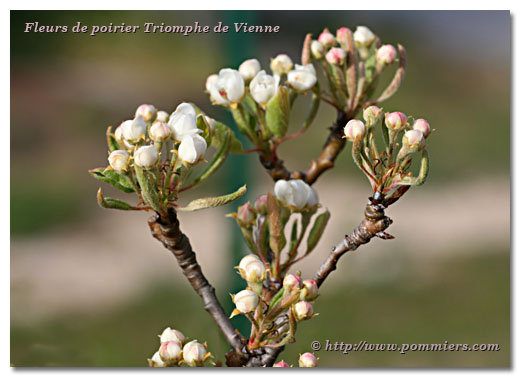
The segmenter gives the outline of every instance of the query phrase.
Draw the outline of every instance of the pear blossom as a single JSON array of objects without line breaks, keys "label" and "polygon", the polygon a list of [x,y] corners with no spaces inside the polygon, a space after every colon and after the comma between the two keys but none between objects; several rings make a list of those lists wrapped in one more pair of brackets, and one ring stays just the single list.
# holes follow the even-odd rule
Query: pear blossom
[{"label": "pear blossom", "polygon": [[406,132],[403,136],[402,143],[404,148],[407,148],[411,152],[419,151],[424,148],[425,142],[424,136],[422,131],[414,129],[415,130],[410,130]]},{"label": "pear blossom", "polygon": [[115,150],[109,154],[108,160],[110,165],[114,170],[115,171],[119,173],[126,171],[128,167],[129,163],[130,155],[124,150]]},{"label": "pear blossom", "polygon": [[342,65],[345,63],[347,54],[346,51],[341,48],[335,47],[330,49],[326,55],[326,59],[328,63],[335,65]]},{"label": "pear blossom", "polygon": [[160,336],[160,339],[161,343],[172,341],[179,342],[177,343],[183,344],[185,340],[185,337],[183,333],[178,330],[177,330],[169,327],[164,330]]},{"label": "pear blossom", "polygon": [[305,91],[311,88],[316,84],[317,80],[316,72],[314,67],[311,63],[304,66],[300,65],[296,65],[294,70],[291,70],[288,74],[287,81],[290,86],[295,89],[301,91]]},{"label": "pear blossom", "polygon": [[413,125],[413,129],[421,131],[423,134],[424,138],[427,138],[431,132],[431,129],[429,124],[426,120],[421,118],[416,120]]},{"label": "pear blossom", "polygon": [[279,362],[274,364],[273,367],[290,367],[289,364],[282,360],[282,361]]},{"label": "pear blossom", "polygon": [[283,203],[288,206],[294,207],[296,210],[300,210],[306,207],[315,207],[319,202],[317,194],[313,188],[303,181],[298,179],[299,180],[291,180],[287,181],[283,180],[278,180],[275,185],[274,190],[275,196]]},{"label": "pear blossom", "polygon": [[367,126],[371,126],[377,122],[380,118],[382,114],[382,109],[376,106],[373,105],[368,107],[363,111],[363,119],[367,122]]},{"label": "pear blossom", "polygon": [[161,358],[159,351],[157,351],[152,357],[151,359],[148,359],[149,365],[151,367],[166,367],[166,365],[162,359]]},{"label": "pear blossom", "polygon": [[314,354],[310,353],[311,352],[307,352],[299,356],[299,367],[316,367],[317,365],[317,359]]},{"label": "pear blossom", "polygon": [[245,61],[239,66],[238,72],[246,82],[251,80],[260,72],[261,68],[260,62],[256,59],[249,59]]},{"label": "pear blossom", "polygon": [[365,124],[362,121],[353,119],[348,122],[344,128],[344,133],[346,138],[352,141],[356,140],[359,137],[364,137],[366,130]]},{"label": "pear blossom", "polygon": [[267,214],[267,195],[264,194],[264,195],[259,196],[255,202],[254,205],[255,208],[258,213],[263,215]]},{"label": "pear blossom", "polygon": [[155,121],[150,128],[149,133],[151,139],[155,141],[163,141],[167,139],[171,136],[171,130],[164,122],[160,121]]},{"label": "pear blossom", "polygon": [[181,141],[184,137],[188,135],[190,136],[195,135],[201,132],[197,127],[196,112],[192,105],[187,103],[181,103],[177,108],[174,113],[172,113],[169,120],[168,125],[171,131],[173,139],[177,141]]},{"label": "pear blossom", "polygon": [[297,320],[299,320],[299,321],[311,318],[313,311],[312,305],[307,301],[298,301],[294,306],[294,312]]},{"label": "pear blossom", "polygon": [[347,41],[347,33],[348,29],[345,27],[340,27],[336,32],[336,38],[339,43],[343,46],[345,46]]},{"label": "pear blossom", "polygon": [[301,278],[299,275],[293,274],[287,274],[284,278],[283,283],[283,287],[289,292],[291,292],[301,288],[302,282]]},{"label": "pear blossom", "polygon": [[244,270],[244,279],[249,283],[259,283],[264,281],[266,276],[266,270],[265,266],[263,262],[259,260],[252,260],[245,266]]},{"label": "pear blossom", "polygon": [[187,135],[183,137],[181,142],[178,148],[178,157],[184,162],[191,164],[195,164],[202,158],[205,153],[207,148],[207,144],[204,138],[197,134],[192,135]]},{"label": "pear blossom", "polygon": [[405,128],[407,122],[407,118],[405,114],[401,112],[394,112],[390,113],[386,113],[385,116],[385,123],[388,128],[395,131],[399,131]]},{"label": "pear blossom", "polygon": [[300,297],[301,300],[310,301],[314,300],[318,295],[318,287],[316,281],[312,280],[304,280],[303,282],[303,286]]},{"label": "pear blossom", "polygon": [[153,121],[156,117],[157,113],[157,109],[152,105],[146,104],[141,104],[137,109],[135,115],[135,117],[140,116],[142,117],[144,121],[149,122]]},{"label": "pear blossom", "polygon": [[271,59],[270,67],[273,74],[278,75],[280,76],[284,74],[288,74],[289,72],[293,67],[293,63],[291,59],[288,55],[284,54],[280,54],[275,57],[276,58]]},{"label": "pear blossom", "polygon": [[375,39],[375,35],[373,33],[368,27],[364,26],[358,26],[353,34],[353,38],[355,43],[360,47],[369,47]]},{"label": "pear blossom", "polygon": [[145,137],[147,126],[142,116],[138,115],[134,120],[130,120],[126,121],[121,124],[122,129],[122,133],[125,140],[126,141],[133,144],[138,142],[141,139]]},{"label": "pear blossom", "polygon": [[175,341],[169,341],[162,343],[159,349],[159,354],[162,360],[166,363],[170,364],[175,363],[181,360],[182,352],[182,345]]},{"label": "pear blossom", "polygon": [[156,120],[159,121],[166,123],[168,123],[170,114],[169,116],[168,112],[164,111],[158,111],[157,113]]},{"label": "pear blossom", "polygon": [[237,70],[226,68],[220,70],[218,78],[210,86],[210,93],[212,98],[217,104],[224,105],[230,105],[241,101],[245,92],[245,87],[244,80]]},{"label": "pear blossom", "polygon": [[328,31],[330,30],[326,29],[319,35],[318,40],[324,47],[331,47],[335,45],[336,41],[336,40],[333,34]]},{"label": "pear blossom", "polygon": [[254,77],[249,86],[251,95],[256,102],[263,105],[267,103],[270,99],[276,95],[278,88],[280,77],[276,75],[274,76],[268,75],[263,69]]},{"label": "pear blossom", "polygon": [[259,303],[259,299],[258,295],[254,292],[250,290],[243,290],[233,296],[233,301],[235,304],[237,310],[241,313],[249,313],[255,310]]},{"label": "pear blossom", "polygon": [[142,168],[151,168],[157,163],[158,159],[158,153],[154,146],[150,145],[146,145],[148,146],[143,146],[138,149],[134,154],[134,161],[136,165]]},{"label": "pear blossom", "polygon": [[247,265],[249,263],[253,261],[259,261],[259,257],[253,254],[250,254],[242,258],[239,264],[239,268],[245,270],[245,268]]},{"label": "pear blossom", "polygon": [[389,65],[393,63],[397,56],[397,51],[394,46],[388,44],[380,47],[377,51],[376,56],[377,62],[383,65]]},{"label": "pear blossom", "polygon": [[325,48],[322,43],[317,40],[313,40],[311,43],[310,47],[312,56],[316,59],[321,59],[325,54]]},{"label": "pear blossom", "polygon": [[215,84],[219,77],[219,75],[217,74],[211,74],[211,75],[207,77],[205,85],[206,90],[209,94],[211,91],[211,86]]},{"label": "pear blossom", "polygon": [[204,345],[194,340],[185,345],[183,348],[183,359],[188,365],[193,366],[201,366],[203,363],[208,353]]}]

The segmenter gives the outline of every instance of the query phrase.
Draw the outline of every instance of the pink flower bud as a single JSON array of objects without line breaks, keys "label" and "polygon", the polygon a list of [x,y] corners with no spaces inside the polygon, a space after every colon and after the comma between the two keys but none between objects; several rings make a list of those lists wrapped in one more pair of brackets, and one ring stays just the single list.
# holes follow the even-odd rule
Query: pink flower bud
[{"label": "pink flower bud", "polygon": [[301,292],[300,297],[301,300],[310,301],[314,300],[318,295],[318,288],[317,283],[313,280],[304,280],[303,283],[303,287]]},{"label": "pink flower bud", "polygon": [[363,117],[367,124],[373,125],[374,124],[378,121],[382,114],[382,109],[377,107],[378,106],[368,106],[363,112]]},{"label": "pink flower bud", "polygon": [[153,121],[155,118],[157,114],[157,110],[156,109],[153,105],[143,104],[138,107],[135,114],[135,117],[141,116],[142,117],[144,121],[149,122]]},{"label": "pink flower bud", "polygon": [[254,208],[250,205],[249,201],[243,205],[239,207],[238,206],[237,215],[237,219],[243,224],[249,224],[255,220],[256,216],[256,214]]},{"label": "pink flower bud", "polygon": [[254,292],[250,290],[243,290],[233,296],[233,301],[235,304],[237,310],[241,313],[249,313],[255,310],[258,305],[259,301],[258,295]]},{"label": "pink flower bud", "polygon": [[388,128],[395,131],[399,131],[405,128],[407,122],[407,118],[405,114],[401,112],[394,112],[390,113],[386,113],[385,116],[385,123]]},{"label": "pink flower bud", "polygon": [[330,49],[328,53],[326,55],[326,59],[328,63],[335,65],[342,65],[345,63],[346,57],[346,51],[341,48],[340,48],[335,47]]},{"label": "pink flower bud", "polygon": [[318,41],[326,48],[334,46],[336,42],[334,35],[329,32],[328,29],[324,29],[324,30],[319,36]]},{"label": "pink flower bud", "polygon": [[159,354],[162,360],[166,363],[171,364],[180,361],[182,353],[182,345],[175,341],[169,341],[161,344],[161,346],[159,350]]},{"label": "pink flower bud", "polygon": [[289,367],[289,364],[288,364],[284,361],[283,360],[273,365],[273,367]]},{"label": "pink flower bud", "polygon": [[336,31],[336,38],[339,43],[343,46],[346,44],[347,40],[347,33],[348,29],[346,27],[342,27]]},{"label": "pink flower bud", "polygon": [[307,301],[299,301],[294,305],[294,309],[297,320],[301,321],[302,320],[308,319],[312,316],[313,312],[313,309],[311,304]]},{"label": "pink flower bud", "polygon": [[403,147],[407,148],[410,152],[414,152],[419,151],[423,149],[425,145],[425,140],[423,134],[420,130],[414,130],[410,130],[405,133],[402,140]]},{"label": "pink flower bud", "polygon": [[379,63],[383,65],[389,65],[393,63],[397,56],[397,51],[394,46],[388,44],[380,47],[377,51],[376,58],[378,63]]},{"label": "pink flower bud", "polygon": [[172,341],[179,342],[177,343],[183,344],[185,340],[185,336],[179,331],[175,329],[172,329],[169,327],[164,330],[160,336],[160,339],[161,343]]},{"label": "pink flower bud", "polygon": [[185,345],[183,349],[183,359],[188,365],[193,366],[202,366],[203,363],[207,354],[207,351],[203,344],[198,343],[195,339]]},{"label": "pink flower bud", "polygon": [[308,352],[304,353],[305,354],[300,355],[299,362],[299,366],[302,367],[316,367],[317,365],[317,358],[312,353]]},{"label": "pink flower bud", "polygon": [[286,275],[283,281],[283,287],[284,287],[286,291],[291,292],[293,291],[301,288],[302,282],[301,277],[295,274],[290,274]]},{"label": "pink flower bud", "polygon": [[266,215],[267,213],[267,195],[264,194],[264,195],[259,196],[255,202],[254,206],[257,212],[263,215]]},{"label": "pink flower bud", "polygon": [[366,128],[363,122],[359,120],[355,120],[353,119],[348,122],[344,128],[344,133],[347,139],[353,141],[364,136],[366,132]]},{"label": "pink flower bud", "polygon": [[426,120],[421,118],[416,120],[413,125],[413,129],[421,131],[423,134],[424,138],[427,138],[431,132],[431,129],[429,124]]},{"label": "pink flower bud", "polygon": [[151,139],[155,141],[163,141],[167,139],[171,136],[171,129],[164,122],[160,121],[155,121],[151,127],[150,126],[149,134]]},{"label": "pink flower bud", "polygon": [[319,41],[315,40],[314,39],[311,43],[310,47],[312,56],[316,59],[321,59],[324,55],[325,53],[325,49],[323,45]]}]

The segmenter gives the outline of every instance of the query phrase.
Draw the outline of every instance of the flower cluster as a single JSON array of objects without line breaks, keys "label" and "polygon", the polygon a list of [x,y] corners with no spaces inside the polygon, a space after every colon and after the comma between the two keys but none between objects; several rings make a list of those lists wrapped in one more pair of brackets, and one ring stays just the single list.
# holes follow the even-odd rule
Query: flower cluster
[{"label": "flower cluster", "polygon": [[298,322],[309,319],[315,316],[312,304],[318,296],[318,286],[314,280],[302,280],[299,273],[285,275],[281,285],[276,283],[266,261],[253,253],[242,258],[237,269],[249,286],[231,297],[236,307],[230,317],[240,314],[246,315],[253,325],[253,331],[247,346],[252,349],[269,345],[283,345],[292,340],[295,334]]},{"label": "flower cluster", "polygon": [[[299,358],[298,363],[299,367],[316,367],[318,358],[312,353],[308,352],[305,353],[300,355]],[[279,362],[274,364],[273,367],[291,367],[289,364],[282,360]]]},{"label": "flower cluster", "polygon": [[[231,130],[224,125],[208,117],[192,104],[182,102],[171,115],[164,111],[159,111],[152,105],[145,104],[138,107],[133,118],[122,122],[114,131],[109,127],[107,131],[107,141],[109,149],[108,167],[91,170],[91,175],[95,178],[113,185],[124,192],[137,192],[142,206],[133,206],[120,200],[102,197],[101,189],[98,193],[98,202],[102,207],[126,210],[153,210],[162,215],[166,214],[168,206],[179,208],[176,202],[179,193],[198,184],[204,180],[222,164],[230,150],[233,141]],[[193,167],[199,163],[205,162],[204,157],[211,143],[219,149],[204,173],[187,183],[187,179]],[[212,200],[200,201],[181,209],[192,210],[224,204],[241,195],[245,188],[224,200]]]},{"label": "flower cluster", "polygon": [[202,344],[194,340],[187,343],[185,337],[180,331],[167,327],[160,336],[159,334],[161,344],[158,351],[148,361],[150,367],[176,367],[184,365],[192,367],[199,367],[204,366],[205,361],[212,357],[211,353],[207,352],[207,348],[206,344]]},{"label": "flower cluster", "polygon": [[[431,133],[430,124],[424,119],[411,119],[401,112],[384,113],[382,109],[372,105],[366,108],[363,113],[364,122],[360,120],[350,120],[344,127],[345,138],[353,142],[352,154],[354,160],[358,166],[365,174],[369,180],[375,193],[385,196],[390,203],[398,199],[405,191],[404,187],[421,185],[426,179],[428,172],[428,155],[426,149],[426,139]],[[422,153],[419,173],[415,178],[409,170],[412,163],[413,155],[416,151]],[[380,153],[375,136],[376,125],[381,122],[383,147]],[[397,151],[400,141],[402,146]]]}]

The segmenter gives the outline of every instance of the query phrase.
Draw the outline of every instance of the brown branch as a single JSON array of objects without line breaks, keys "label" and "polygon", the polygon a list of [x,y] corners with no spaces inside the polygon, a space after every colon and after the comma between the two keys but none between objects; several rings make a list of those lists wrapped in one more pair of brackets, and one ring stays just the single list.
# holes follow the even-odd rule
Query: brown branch
[{"label": "brown branch", "polygon": [[332,249],[330,254],[314,275],[314,279],[319,287],[333,270],[335,270],[340,257],[347,252],[355,250],[360,246],[369,242],[372,238],[377,237],[384,239],[390,239],[394,237],[384,232],[392,223],[391,219],[385,216],[384,212],[385,206],[378,201],[371,198],[365,209],[364,218],[360,224],[350,235],[346,235],[344,239]]},{"label": "brown branch", "polygon": [[230,345],[233,349],[230,359],[241,360],[242,366],[249,359],[242,340],[238,333],[236,332],[224,310],[220,304],[215,294],[215,289],[210,284],[203,274],[201,268],[196,259],[196,255],[193,251],[188,238],[180,229],[179,222],[175,210],[170,207],[168,211],[168,216],[165,220],[158,215],[151,217],[148,222],[152,235],[164,245],[175,257],[184,274],[193,288],[203,300],[206,310],[212,317]]}]

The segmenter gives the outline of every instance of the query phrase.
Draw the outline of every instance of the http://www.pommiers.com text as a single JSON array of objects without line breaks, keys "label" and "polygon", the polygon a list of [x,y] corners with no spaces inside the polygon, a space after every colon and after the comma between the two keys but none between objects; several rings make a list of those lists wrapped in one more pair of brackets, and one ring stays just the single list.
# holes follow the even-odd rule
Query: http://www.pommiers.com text
[{"label": "http://www.pommiers.com text", "polygon": [[317,351],[340,352],[346,355],[352,352],[362,352],[383,351],[398,352],[403,355],[409,352],[453,352],[462,351],[466,352],[471,351],[500,351],[500,344],[490,344],[486,343],[478,344],[452,343],[445,341],[442,343],[434,343],[430,344],[422,343],[401,344],[375,343],[369,343],[363,340],[356,343],[348,343],[340,341],[335,341],[327,339],[325,342],[316,341],[312,341],[310,345],[313,351]]}]

